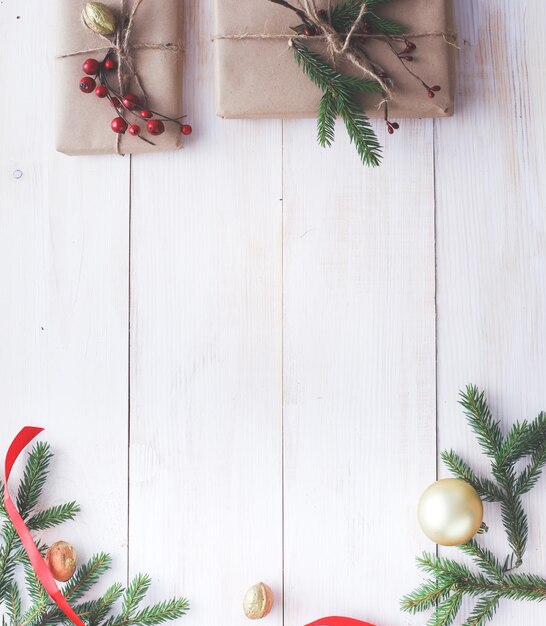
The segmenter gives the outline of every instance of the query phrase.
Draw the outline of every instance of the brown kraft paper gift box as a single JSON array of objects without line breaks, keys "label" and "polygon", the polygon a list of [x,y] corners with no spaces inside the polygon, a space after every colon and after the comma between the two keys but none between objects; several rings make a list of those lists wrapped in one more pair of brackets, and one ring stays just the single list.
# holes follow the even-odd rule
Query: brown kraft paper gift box
[{"label": "brown kraft paper gift box", "polygon": [[[224,118],[296,118],[314,117],[322,94],[297,65],[287,39],[245,39],[243,35],[280,34],[294,34],[290,27],[302,22],[292,11],[266,0],[215,0],[216,32],[214,36],[216,71],[216,97],[217,115]],[[427,90],[408,73],[382,40],[366,40],[366,49],[393,81],[393,98],[388,105],[390,118],[416,118],[445,117],[453,115],[454,85],[454,51],[452,25],[451,0],[391,0],[376,12],[403,25],[405,33],[428,35],[412,38],[417,47],[412,54],[414,59],[408,67],[430,85],[441,85],[441,90],[432,99],[427,97]],[[371,117],[382,117],[385,113],[379,106],[380,96],[362,95],[363,110]],[[325,52],[325,44],[317,39],[316,43],[309,38],[304,41],[318,51]],[[338,69],[352,73],[359,71],[336,58]],[[318,8],[326,8],[326,2],[317,2]]]},{"label": "brown kraft paper gift box", "polygon": [[[56,146],[58,151],[72,155],[117,153],[117,135],[111,130],[110,123],[118,115],[109,101],[80,91],[79,82],[83,75],[82,64],[88,58],[104,59],[107,50],[93,52],[89,50],[109,45],[107,41],[84,26],[80,17],[87,0],[57,0],[56,13]],[[146,106],[172,118],[182,117],[182,73],[183,55],[181,51],[176,52],[156,49],[137,49],[131,51],[131,57],[147,97]],[[183,27],[183,0],[143,0],[135,17],[130,44],[182,45]],[[145,133],[145,121],[128,114],[127,119],[139,124],[143,129],[142,135],[154,142],[154,146],[128,134],[121,136],[119,150],[121,154],[176,150],[182,147],[182,138],[179,127],[174,123],[165,122],[165,134],[153,137]],[[102,0],[112,10],[119,24],[121,17],[122,0]],[[127,90],[140,94],[132,80]],[[131,10],[133,0],[126,0],[126,13]],[[112,72],[111,82],[117,88],[116,72]],[[78,55],[58,58],[63,55],[85,50]]]}]

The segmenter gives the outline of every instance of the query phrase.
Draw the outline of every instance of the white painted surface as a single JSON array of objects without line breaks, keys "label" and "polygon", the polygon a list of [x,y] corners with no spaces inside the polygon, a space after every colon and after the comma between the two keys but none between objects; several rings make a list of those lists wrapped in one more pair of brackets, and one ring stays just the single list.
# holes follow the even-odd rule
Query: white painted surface
[{"label": "white painted surface", "polygon": [[[79,499],[84,513],[62,533],[86,556],[101,548],[114,553],[116,577],[124,579],[126,568],[152,573],[156,598],[182,592],[193,606],[184,623],[196,626],[245,624],[240,605],[246,588],[261,579],[273,586],[278,602],[264,624],[298,626],[326,614],[347,614],[387,626],[421,625],[426,620],[399,613],[398,598],[419,580],[412,557],[430,546],[416,526],[415,511],[418,494],[436,475],[437,445],[458,447],[475,465],[482,465],[456,406],[458,388],[471,381],[487,389],[494,409],[508,423],[546,409],[546,303],[545,124],[543,110],[546,6],[537,0],[516,3],[460,0],[456,8],[460,37],[458,111],[453,120],[407,122],[387,144],[384,167],[363,171],[342,132],[329,152],[316,147],[312,121],[220,121],[213,116],[211,2],[187,2],[187,106],[196,131],[183,152],[132,158],[67,158],[52,150],[51,57],[48,4],[8,0],[0,6],[0,77],[12,90],[0,100],[0,384],[1,450],[23,423],[42,423],[58,455],[48,500]],[[543,512],[546,482],[529,499],[531,532],[528,568],[546,575]],[[546,607],[505,602],[493,624],[540,624],[546,619]],[[503,553],[502,537],[492,533],[487,542]]]}]

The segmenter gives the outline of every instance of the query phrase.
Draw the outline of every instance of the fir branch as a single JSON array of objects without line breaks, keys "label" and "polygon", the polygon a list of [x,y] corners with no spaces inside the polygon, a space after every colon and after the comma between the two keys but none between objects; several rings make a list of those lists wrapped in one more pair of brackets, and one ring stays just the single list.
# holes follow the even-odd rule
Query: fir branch
[{"label": "fir branch", "polygon": [[137,574],[134,578],[125,592],[123,600],[122,611],[123,616],[130,619],[136,611],[140,602],[143,600],[151,584],[151,580],[150,577],[144,574]]},{"label": "fir branch", "polygon": [[485,501],[494,502],[502,501],[504,497],[504,492],[490,479],[478,477],[466,462],[452,450],[441,452],[441,458],[446,466],[455,476],[464,480],[473,486],[479,494]]},{"label": "fir branch", "polygon": [[85,602],[74,606],[75,613],[90,626],[94,626],[102,621],[110,611],[115,603],[120,599],[123,593],[123,587],[120,583],[116,583],[108,588],[102,597],[98,599]]},{"label": "fir branch", "polygon": [[[335,30],[339,33],[347,33],[358,18],[364,0],[347,0],[338,4],[332,8],[330,19],[330,23]],[[366,11],[363,17],[363,21],[367,22],[381,32],[389,32],[380,28],[381,24],[381,19],[374,13],[371,10],[385,4],[391,0],[366,0]],[[387,28],[395,28],[394,35],[403,31],[402,26],[388,20],[383,20],[390,23]],[[374,21],[379,22],[379,27]]]},{"label": "fir branch", "polygon": [[123,585],[120,583],[115,583],[107,589],[103,597],[99,599],[97,606],[91,611],[88,620],[89,626],[98,623],[105,618],[113,606],[121,597],[123,593]]},{"label": "fir branch", "polygon": [[335,130],[335,123],[338,113],[336,100],[331,91],[327,89],[324,93],[320,101],[317,119],[317,139],[319,144],[323,147],[331,146],[334,140]]},{"label": "fir branch", "polygon": [[450,626],[454,621],[462,604],[463,597],[462,593],[455,591],[438,605],[428,621],[427,626]]},{"label": "fir branch", "polygon": [[22,601],[18,586],[15,582],[11,582],[8,586],[5,596],[6,609],[9,617],[12,624],[17,624],[20,618],[22,609]]},{"label": "fir branch", "polygon": [[110,567],[111,563],[111,557],[106,553],[102,552],[91,557],[87,563],[78,568],[72,577],[66,584],[63,589],[63,593],[69,601],[74,602],[82,598],[85,593],[90,590],[93,586]]},{"label": "fir branch", "polygon": [[530,574],[511,574],[506,577],[506,583],[502,588],[501,594],[503,598],[517,600],[529,600],[542,602],[546,600],[546,579]]},{"label": "fir branch", "polygon": [[36,505],[39,499],[48,474],[49,465],[52,457],[49,445],[39,441],[32,449],[29,454],[23,477],[18,489],[17,498],[17,507],[21,517],[25,520]]},{"label": "fir branch", "polygon": [[340,96],[337,103],[338,109],[347,129],[350,140],[354,144],[362,162],[369,166],[379,166],[381,157],[381,147],[379,143],[368,118],[364,114],[360,112],[358,105],[351,99],[346,99]]},{"label": "fir branch", "polygon": [[[442,452],[442,459],[452,473],[471,484],[485,500],[500,503],[502,522],[513,553],[509,555],[503,565],[491,551],[472,540],[458,548],[472,558],[480,573],[475,573],[456,560],[425,554],[418,558],[418,567],[432,577],[402,599],[402,609],[414,613],[426,610],[435,610],[428,624],[451,624],[460,608],[455,594],[479,598],[464,626],[482,626],[493,618],[501,599],[546,601],[546,580],[535,575],[509,573],[522,564],[528,538],[528,521],[521,499],[537,482],[546,463],[546,418],[544,412],[531,422],[517,422],[503,438],[499,422],[493,419],[483,392],[470,385],[461,395],[461,403],[465,410],[468,422],[490,462],[494,480],[479,477],[465,461],[453,451]],[[515,464],[530,455],[530,461],[518,476]]]},{"label": "fir branch", "polygon": [[403,597],[401,604],[402,610],[415,614],[424,611],[428,610],[444,599],[448,596],[452,587],[452,582],[441,582],[438,580],[432,579],[424,582],[412,592]]},{"label": "fir branch", "polygon": [[[182,598],[175,598],[138,610],[138,606],[150,585],[150,578],[145,575],[138,575],[126,590],[120,583],[112,584],[100,598],[90,599],[84,598],[110,566],[112,557],[105,553],[98,553],[78,569],[74,575],[63,587],[63,594],[88,626],[153,626],[183,616],[188,609],[188,601]],[[51,602],[35,573],[10,521],[6,519],[3,524],[0,542],[0,603],[4,602],[11,626],[56,626],[67,623],[67,619],[57,606]],[[35,510],[47,477],[49,463],[52,457],[48,444],[37,444],[29,454],[23,477],[18,490],[18,503],[25,511],[27,525],[34,531],[54,527],[73,518],[79,511],[78,505],[73,502],[55,506],[39,511]],[[21,596],[14,578],[17,566],[22,567],[30,606],[24,612]],[[109,615],[122,597],[124,615]],[[43,556],[47,550],[46,545],[37,542],[37,547]],[[1,626],[8,626],[4,614]],[[0,506],[0,515],[6,516],[4,508]],[[0,496],[3,495],[3,487],[0,483]]]},{"label": "fir branch", "polygon": [[5,518],[3,519],[8,519],[8,517],[4,504],[4,484],[1,480],[0,483],[0,517]]},{"label": "fir branch", "polygon": [[470,556],[479,567],[479,568],[492,577],[501,580],[504,574],[503,568],[498,560],[493,553],[486,548],[479,545],[475,540],[471,540],[465,544],[458,546],[464,553]]},{"label": "fir branch", "polygon": [[154,626],[157,624],[176,619],[185,615],[189,607],[187,600],[180,598],[172,598],[172,599],[158,603],[152,606],[147,607],[139,612],[131,618],[130,623],[141,626]]},{"label": "fir branch", "polygon": [[[348,132],[350,140],[354,144],[363,163],[368,165],[375,166],[379,165],[381,156],[381,147],[368,119],[360,110],[355,100],[355,91],[376,91],[379,85],[375,82],[355,77],[349,77],[338,73],[322,60],[320,56],[308,49],[300,42],[294,40],[293,44],[295,59],[304,72],[324,93],[328,93],[330,98],[334,99],[336,107],[344,122]],[[319,128],[321,123],[319,111]]]},{"label": "fir branch", "polygon": [[533,455],[529,464],[525,468],[519,477],[516,484],[516,493],[520,496],[526,494],[535,486],[539,479],[546,464],[546,445],[541,449],[537,450]]},{"label": "fir branch", "polygon": [[507,536],[509,544],[513,551],[516,559],[515,567],[519,567],[522,563],[523,556],[525,552],[528,536],[528,521],[520,497],[515,494],[515,485],[514,485],[501,504],[501,517]]},{"label": "fir branch", "polygon": [[483,626],[488,621],[492,619],[495,613],[499,603],[499,596],[496,592],[489,595],[486,595],[479,599],[468,619],[464,624],[464,626]]},{"label": "fir branch", "polygon": [[80,507],[74,502],[71,502],[60,505],[54,506],[39,512],[30,517],[27,523],[29,530],[36,531],[43,530],[54,527],[66,521],[73,520],[80,511]]},{"label": "fir branch", "polygon": [[419,557],[417,557],[416,561],[419,568],[426,573],[431,574],[441,579],[447,580],[472,579],[472,574],[466,565],[453,560],[441,557],[425,552]]},{"label": "fir branch", "polygon": [[404,32],[403,26],[398,23],[388,19],[383,18],[370,11],[365,14],[365,19],[368,24],[377,31],[384,34],[393,36],[400,35]]},{"label": "fir branch", "polygon": [[495,460],[498,458],[503,442],[502,436],[499,423],[493,420],[488,406],[485,400],[484,392],[480,393],[476,386],[469,385],[466,389],[466,392],[461,392],[460,404],[464,407],[468,420],[469,424],[473,430],[485,454]]}]

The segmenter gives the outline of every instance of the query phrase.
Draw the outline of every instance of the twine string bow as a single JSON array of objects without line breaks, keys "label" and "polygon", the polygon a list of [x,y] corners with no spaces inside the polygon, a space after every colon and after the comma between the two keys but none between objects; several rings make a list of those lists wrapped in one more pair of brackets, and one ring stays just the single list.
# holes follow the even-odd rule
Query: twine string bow
[{"label": "twine string bow", "polygon": [[[328,52],[332,60],[338,55],[342,56],[346,59],[365,76],[377,82],[381,87],[384,93],[384,101],[392,100],[392,94],[390,88],[379,74],[365,52],[361,50],[357,52],[355,48],[350,47],[351,42],[358,29],[367,10],[367,3],[363,1],[358,15],[352,24],[348,32],[345,36],[340,35],[332,26],[328,20],[323,18],[321,14],[317,9],[316,0],[298,0],[298,4],[302,10],[309,19],[320,27],[327,45]],[[331,12],[331,6],[330,3],[326,17],[328,18]]]},{"label": "twine string bow", "polygon": [[[97,35],[108,43],[108,45],[100,45],[95,47],[78,50],[55,56],[59,59],[74,57],[82,54],[102,52],[112,52],[118,59],[117,76],[120,92],[124,93],[129,84],[133,81],[144,100],[146,100],[146,92],[141,79],[135,67],[133,52],[137,50],[158,50],[174,54],[185,52],[181,42],[173,43],[131,43],[137,13],[144,0],[133,0],[132,5],[129,10],[130,0],[120,0],[120,8],[121,18],[118,23],[117,30],[113,36]],[[116,152],[121,155],[121,134],[116,134]]]},{"label": "twine string bow", "polygon": [[[392,90],[386,82],[382,69],[368,57],[367,53],[360,47],[352,46],[354,39],[375,39],[386,42],[402,64],[402,60],[392,46],[389,36],[385,34],[363,34],[358,31],[368,10],[367,1],[362,2],[358,15],[351,25],[347,33],[339,33],[330,23],[333,6],[332,0],[328,0],[326,13],[319,11],[315,0],[297,0],[297,7],[290,4],[285,0],[269,0],[293,10],[305,21],[309,21],[320,27],[320,33],[309,37],[314,40],[321,40],[325,41],[329,57],[333,63],[338,55],[345,59],[365,76],[379,84],[383,91],[383,98],[379,106],[388,102],[393,98]],[[216,35],[212,40],[286,40],[289,46],[293,45],[294,40],[303,35],[298,35],[282,33],[242,33],[240,34],[224,34]],[[414,39],[421,38],[431,38],[442,37],[447,44],[456,47],[456,34],[450,30],[409,33],[402,33],[397,37]],[[406,70],[418,79],[416,75],[404,65]]]}]

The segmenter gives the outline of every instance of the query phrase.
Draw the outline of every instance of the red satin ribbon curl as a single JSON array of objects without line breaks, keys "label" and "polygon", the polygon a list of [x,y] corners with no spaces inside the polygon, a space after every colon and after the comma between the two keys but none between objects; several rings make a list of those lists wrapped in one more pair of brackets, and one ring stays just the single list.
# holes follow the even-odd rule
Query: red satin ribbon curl
[{"label": "red satin ribbon curl", "polygon": [[60,591],[45,561],[41,555],[30,533],[9,494],[8,483],[13,465],[22,451],[44,428],[26,426],[22,429],[15,438],[9,448],[5,460],[5,474],[4,505],[9,517],[12,522],[37,576],[48,594],[67,617],[72,621],[75,626],[85,626],[84,622],[79,618]]},{"label": "red satin ribbon curl", "polygon": [[306,626],[374,626],[373,624],[352,618],[336,616],[332,616],[328,617],[325,617],[307,624]]}]

